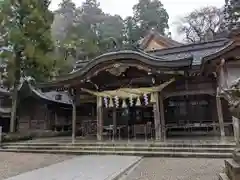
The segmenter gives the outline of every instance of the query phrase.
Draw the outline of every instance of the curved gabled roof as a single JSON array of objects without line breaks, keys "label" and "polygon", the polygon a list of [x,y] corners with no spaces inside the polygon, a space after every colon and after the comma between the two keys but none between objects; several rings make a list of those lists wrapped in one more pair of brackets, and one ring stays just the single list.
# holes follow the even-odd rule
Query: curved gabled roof
[{"label": "curved gabled roof", "polygon": [[51,86],[55,86],[56,84],[55,83],[61,82],[73,79],[84,76],[92,69],[105,63],[105,64],[126,63],[127,65],[127,61],[131,59],[136,61],[136,63],[142,64],[144,65],[153,66],[160,69],[173,69],[186,67],[190,67],[192,64],[192,56],[188,56],[183,58],[173,59],[175,60],[167,59],[163,58],[140,51],[125,50],[123,51],[118,51],[114,52],[106,53],[97,57],[97,58],[93,59],[83,66],[82,68],[75,71],[65,76],[57,78],[57,79],[58,80],[47,83],[42,84],[38,84],[38,87]]},{"label": "curved gabled roof", "polygon": [[[32,85],[31,84],[31,83],[26,80],[24,81],[23,81],[19,89],[20,92],[23,88],[27,88],[32,93],[34,93],[31,95],[34,95],[42,99],[57,103],[71,105],[72,103],[71,99],[70,98],[67,93],[63,92],[51,91],[47,92],[43,92],[39,89],[37,89]],[[57,96],[60,95],[61,97],[60,99],[56,99],[56,95]],[[28,95],[30,95],[29,93]]]},{"label": "curved gabled roof", "polygon": [[[145,64],[151,65],[159,67],[168,68],[181,67],[186,66],[190,66],[191,64],[192,56],[189,56],[184,58],[180,58],[176,60],[172,60],[166,59],[156,56],[148,54],[142,51],[141,52],[126,50],[124,51],[120,51],[107,53],[99,56],[96,58],[92,60],[84,66],[83,66],[81,70],[78,70],[78,73],[82,73],[86,72],[96,65],[106,62],[118,60],[127,59],[133,59]],[[113,62],[116,63],[118,62]]]}]

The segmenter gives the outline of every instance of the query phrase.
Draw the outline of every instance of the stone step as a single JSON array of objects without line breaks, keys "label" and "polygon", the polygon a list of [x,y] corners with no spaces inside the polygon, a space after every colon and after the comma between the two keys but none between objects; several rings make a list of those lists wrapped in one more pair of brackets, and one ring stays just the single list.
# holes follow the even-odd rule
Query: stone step
[{"label": "stone step", "polygon": [[230,180],[226,174],[224,173],[220,173],[219,176],[219,180]]},{"label": "stone step", "polygon": [[206,148],[198,147],[200,148],[192,147],[150,147],[152,146],[146,147],[142,146],[144,147],[135,146],[137,147],[131,146],[77,146],[73,145],[57,146],[48,146],[28,145],[21,145],[17,146],[13,145],[6,145],[1,148],[6,149],[35,149],[42,150],[46,149],[61,150],[61,149],[66,150],[96,150],[113,151],[117,151],[115,150],[122,151],[141,151],[160,152],[164,151],[173,152],[206,152],[233,153],[234,149],[235,148]]},{"label": "stone step", "polygon": [[225,160],[225,164],[226,174],[229,178],[231,180],[240,180],[240,164],[238,163],[232,159],[228,160]]},{"label": "stone step", "polygon": [[[191,147],[195,147],[214,148],[235,148],[236,146],[236,144],[232,143],[213,144],[207,143],[198,143],[200,144],[192,143],[169,143],[143,142],[140,143],[128,142],[87,142],[84,142],[80,143],[74,143],[75,146],[115,146],[113,147],[120,146],[130,146],[139,147],[137,146],[144,147],[150,147],[148,146],[155,147],[187,147],[187,148]],[[19,145],[26,146],[30,145],[35,146],[61,146],[72,145],[72,143],[56,143],[38,142],[40,143],[32,142],[24,142],[20,143],[5,143],[2,145],[8,145],[21,146]]]},{"label": "stone step", "polygon": [[88,155],[92,154],[103,155],[130,155],[150,157],[186,157],[205,158],[230,158],[232,157],[232,153],[219,153],[199,152],[173,152],[165,151],[161,152],[145,151],[117,151],[119,150],[114,151],[94,150],[67,150],[60,149],[62,150],[48,149],[40,149],[42,150],[36,149],[0,149],[1,152],[14,152],[33,153],[52,153],[56,154],[60,153],[65,154],[69,154]]},{"label": "stone step", "polygon": [[240,153],[238,148],[238,150],[236,149],[233,154],[233,159],[238,162],[240,162]]}]

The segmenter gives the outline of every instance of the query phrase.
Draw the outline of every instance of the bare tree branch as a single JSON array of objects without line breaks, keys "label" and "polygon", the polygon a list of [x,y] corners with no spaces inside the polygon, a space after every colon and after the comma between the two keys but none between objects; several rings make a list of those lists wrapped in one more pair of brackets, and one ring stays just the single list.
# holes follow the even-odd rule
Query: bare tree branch
[{"label": "bare tree branch", "polygon": [[178,31],[179,33],[184,35],[186,40],[189,42],[196,42],[201,41],[210,40],[214,39],[215,35],[219,32],[221,31],[221,29],[223,22],[223,14],[222,10],[215,7],[207,7],[196,10],[195,10],[186,16],[181,19],[178,24]]}]

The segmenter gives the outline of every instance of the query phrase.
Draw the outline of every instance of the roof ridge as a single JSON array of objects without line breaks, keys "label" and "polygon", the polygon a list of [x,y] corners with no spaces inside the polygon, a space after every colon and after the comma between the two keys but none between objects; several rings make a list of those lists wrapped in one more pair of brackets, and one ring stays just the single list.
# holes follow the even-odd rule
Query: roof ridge
[{"label": "roof ridge", "polygon": [[[231,41],[230,39],[226,38],[222,38],[220,39],[209,41],[201,42],[197,43],[185,44],[181,45],[168,48],[160,49],[158,49],[146,51],[148,53],[162,52],[166,51],[180,48],[184,48],[192,46],[199,46],[201,47],[195,49],[206,49],[206,47],[203,47],[200,45],[207,44],[220,42],[224,42],[224,45]],[[212,47],[222,46],[223,45],[216,45]],[[183,50],[179,52],[185,51],[187,50]],[[189,49],[188,50],[189,52]]]},{"label": "roof ridge", "polygon": [[183,45],[183,44],[175,40],[174,40],[170,37],[168,37],[162,34],[155,29],[150,29],[142,39],[141,39],[139,44],[142,49],[146,48],[146,47],[150,41],[153,37],[157,39],[161,39],[162,41],[171,46],[178,46]]},{"label": "roof ridge", "polygon": [[180,45],[184,45],[184,44],[179,42],[175,40],[170,37],[164,35],[155,30],[154,30],[156,34],[154,34],[154,35],[158,34],[157,35],[161,37],[165,40],[170,41],[168,40],[172,41],[169,43],[179,44]]}]

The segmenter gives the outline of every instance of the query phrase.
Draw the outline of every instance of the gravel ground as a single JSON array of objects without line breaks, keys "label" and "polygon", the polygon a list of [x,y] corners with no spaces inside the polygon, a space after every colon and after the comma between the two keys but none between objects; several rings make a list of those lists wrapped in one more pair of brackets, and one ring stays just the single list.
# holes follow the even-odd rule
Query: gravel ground
[{"label": "gravel ground", "polygon": [[218,174],[223,172],[224,164],[224,159],[204,159],[182,158],[144,158],[140,163],[135,169],[131,171],[125,176],[124,180],[218,180]]},{"label": "gravel ground", "polygon": [[2,180],[9,177],[15,176],[22,173],[36,169],[44,167],[69,159],[73,158],[75,156],[64,155],[44,154],[17,153],[1,152],[0,155],[0,180]]}]

